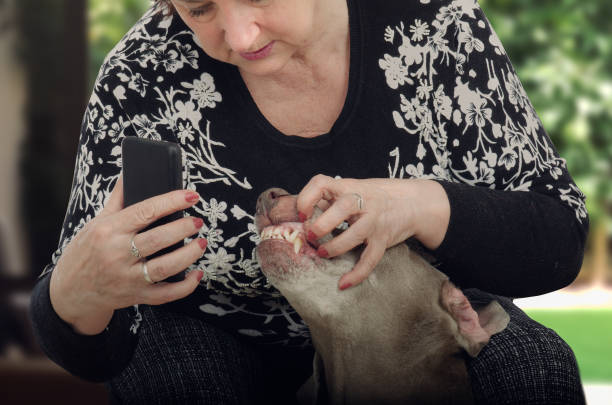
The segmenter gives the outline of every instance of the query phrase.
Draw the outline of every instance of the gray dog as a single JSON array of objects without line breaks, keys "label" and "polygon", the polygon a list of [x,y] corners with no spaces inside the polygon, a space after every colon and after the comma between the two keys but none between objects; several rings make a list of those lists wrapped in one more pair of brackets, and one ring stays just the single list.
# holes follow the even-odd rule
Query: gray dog
[{"label": "gray dog", "polygon": [[461,291],[454,286],[446,277],[403,243],[388,249],[379,264],[363,283],[344,291],[339,291],[337,285],[339,277],[352,269],[361,254],[358,249],[331,259],[320,259],[304,237],[303,224],[297,220],[296,197],[281,189],[270,189],[261,194],[257,202],[256,224],[261,238],[257,252],[262,271],[297,311],[309,327],[316,352],[313,375],[299,391],[300,402],[311,404],[401,404],[410,403],[461,404],[473,402],[466,366],[462,353],[475,357],[493,334],[503,331],[510,317],[496,301],[476,312]]}]

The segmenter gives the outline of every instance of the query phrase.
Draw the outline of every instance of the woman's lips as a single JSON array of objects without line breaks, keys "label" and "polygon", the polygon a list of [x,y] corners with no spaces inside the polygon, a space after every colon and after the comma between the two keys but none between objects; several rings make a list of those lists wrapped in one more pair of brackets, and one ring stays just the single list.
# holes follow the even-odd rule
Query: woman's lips
[{"label": "woman's lips", "polygon": [[256,51],[252,52],[242,52],[238,53],[244,58],[251,61],[253,60],[257,60],[262,59],[268,56],[271,51],[275,41],[272,41],[262,48]]}]

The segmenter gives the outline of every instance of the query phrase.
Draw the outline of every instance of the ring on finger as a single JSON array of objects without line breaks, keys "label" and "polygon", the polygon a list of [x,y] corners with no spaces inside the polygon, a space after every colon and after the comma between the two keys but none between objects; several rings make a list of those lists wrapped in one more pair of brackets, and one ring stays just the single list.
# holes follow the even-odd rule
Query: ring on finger
[{"label": "ring on finger", "polygon": [[357,193],[352,193],[357,199],[357,206],[359,211],[361,211],[363,209],[364,201],[361,195]]},{"label": "ring on finger", "polygon": [[147,262],[144,258],[141,262],[142,270],[145,281],[150,284],[155,284],[155,282],[151,279],[148,271]]},{"label": "ring on finger", "polygon": [[130,241],[130,251],[131,255],[137,258],[141,258],[141,255],[138,248],[136,246],[134,240],[135,237],[132,237]]}]

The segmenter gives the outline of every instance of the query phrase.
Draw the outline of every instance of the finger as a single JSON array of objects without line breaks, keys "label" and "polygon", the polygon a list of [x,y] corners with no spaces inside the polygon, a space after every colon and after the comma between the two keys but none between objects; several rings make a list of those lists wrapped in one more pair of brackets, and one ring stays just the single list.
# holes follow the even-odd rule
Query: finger
[{"label": "finger", "polygon": [[307,225],[306,230],[308,239],[313,242],[332,231],[344,221],[349,219],[360,212],[354,193],[340,195],[332,205],[311,223]]},{"label": "finger", "polygon": [[317,250],[317,254],[321,257],[329,258],[337,256],[347,252],[358,246],[364,242],[369,234],[369,229],[371,229],[371,221],[368,217],[364,217],[346,230],[325,243],[320,245]]},{"label": "finger", "polygon": [[122,209],[124,204],[123,191],[123,181],[122,174],[120,174],[102,211],[101,210],[101,214],[109,214],[113,213],[118,212]]},{"label": "finger", "polygon": [[176,190],[150,198],[127,207],[119,213],[119,220],[120,228],[127,232],[136,232],[140,230],[158,219],[191,206],[195,204],[199,199],[199,195],[195,192],[191,190]]},{"label": "finger", "polygon": [[[188,244],[171,252],[155,258],[146,262],[149,276],[153,282],[159,282],[164,280],[171,276],[179,273],[188,267],[201,257],[207,245],[206,239],[199,238],[193,240]],[[148,283],[144,278],[142,263],[137,263],[133,266],[137,269],[132,272],[139,283]]]},{"label": "finger", "polygon": [[378,243],[371,243],[373,244],[368,244],[362,253],[360,259],[352,270],[341,277],[338,284],[340,290],[344,290],[351,287],[359,284],[369,276],[383,256],[385,251],[385,247],[384,244]]},{"label": "finger", "polygon": [[332,191],[333,184],[335,180],[331,177],[319,174],[313,177],[303,188],[298,195],[297,202],[297,208],[302,220],[304,220],[312,215],[314,208],[322,199],[325,200],[330,201],[334,199],[334,194]]},{"label": "finger", "polygon": [[151,286],[144,291],[143,303],[150,305],[159,305],[174,301],[185,297],[192,293],[195,290],[203,276],[203,271],[199,270],[195,270],[189,272],[183,281],[171,283],[159,283]]},{"label": "finger", "polygon": [[193,217],[184,217],[167,224],[156,227],[145,232],[140,233],[134,237],[134,243],[140,252],[141,256],[146,257],[166,247],[171,246],[196,233],[202,227],[204,223],[201,218]]}]

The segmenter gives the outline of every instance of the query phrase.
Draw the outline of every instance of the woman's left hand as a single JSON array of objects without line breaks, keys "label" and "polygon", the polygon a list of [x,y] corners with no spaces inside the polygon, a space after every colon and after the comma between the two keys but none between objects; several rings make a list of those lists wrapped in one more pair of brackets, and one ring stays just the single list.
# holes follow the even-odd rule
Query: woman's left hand
[{"label": "woman's left hand", "polygon": [[448,224],[450,213],[450,206],[445,191],[439,183],[431,180],[407,179],[336,179],[322,175],[317,175],[311,179],[299,194],[297,203],[300,219],[304,221],[312,215],[315,205],[322,207],[325,211],[315,220],[305,222],[305,230],[309,241],[313,242],[332,231],[345,220],[350,224],[349,229],[318,247],[317,253],[322,257],[332,257],[340,255],[362,244],[366,245],[360,259],[352,270],[341,277],[338,285],[341,290],[357,285],[367,278],[383,256],[386,249],[414,236],[429,249],[436,249],[443,240]]}]

